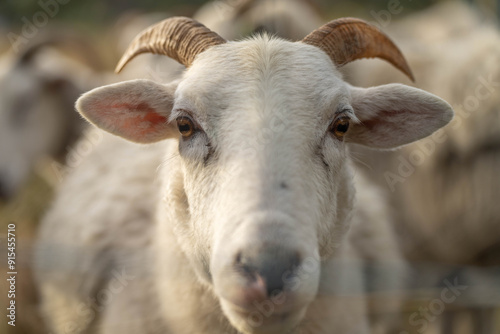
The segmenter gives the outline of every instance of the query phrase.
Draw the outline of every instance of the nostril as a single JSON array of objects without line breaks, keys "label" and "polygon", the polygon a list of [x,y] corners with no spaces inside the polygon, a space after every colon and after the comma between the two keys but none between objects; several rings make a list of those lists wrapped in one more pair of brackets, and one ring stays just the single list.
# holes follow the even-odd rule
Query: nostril
[{"label": "nostril", "polygon": [[235,258],[234,262],[236,270],[240,272],[242,274],[249,277],[254,278],[256,273],[256,269],[251,263],[248,258],[244,257],[242,254],[242,252],[238,252]]},{"label": "nostril", "polygon": [[297,252],[286,257],[282,257],[265,265],[260,272],[266,283],[266,288],[268,296],[278,294],[284,291],[289,283],[294,281],[293,278],[297,275],[297,271],[301,261],[300,255]]},{"label": "nostril", "polygon": [[285,290],[290,283],[293,282],[293,278],[297,275],[297,270],[301,261],[301,257],[299,253],[295,252],[286,252],[281,249],[268,249],[249,257],[240,251],[236,256],[234,262],[236,270],[243,276],[247,277],[250,285],[257,280],[262,280],[265,286],[262,286],[265,290],[268,296],[274,295],[280,293]]}]

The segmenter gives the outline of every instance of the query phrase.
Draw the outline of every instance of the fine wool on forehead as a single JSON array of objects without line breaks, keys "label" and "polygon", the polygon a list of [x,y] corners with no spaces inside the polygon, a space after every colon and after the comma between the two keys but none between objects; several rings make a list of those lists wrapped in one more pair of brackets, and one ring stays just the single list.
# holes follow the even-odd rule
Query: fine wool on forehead
[{"label": "fine wool on forehead", "polygon": [[326,70],[333,71],[336,77],[342,79],[340,72],[338,72],[328,55],[321,50],[314,46],[299,42],[291,42],[265,33],[261,33],[244,39],[240,41],[232,41],[211,47],[206,51],[198,55],[192,67],[196,67],[197,63],[201,63],[206,67],[209,60],[210,67],[224,65],[237,65],[241,75],[255,73],[256,67],[264,72],[272,70],[285,72],[294,68],[315,69],[319,72]]},{"label": "fine wool on forehead", "polygon": [[[290,100],[300,97],[303,103],[324,110],[337,101],[331,96],[344,95],[349,95],[341,75],[328,56],[321,50],[313,46],[298,42],[291,42],[263,33],[235,42],[230,42],[212,47],[206,51],[198,55],[194,63],[186,72],[178,90],[178,106],[182,108],[182,102],[194,103],[193,107],[201,112],[207,104],[217,103],[220,110],[227,106],[228,97],[257,97],[272,93],[281,98],[285,97]],[[214,101],[213,96],[215,91],[222,97]]]}]

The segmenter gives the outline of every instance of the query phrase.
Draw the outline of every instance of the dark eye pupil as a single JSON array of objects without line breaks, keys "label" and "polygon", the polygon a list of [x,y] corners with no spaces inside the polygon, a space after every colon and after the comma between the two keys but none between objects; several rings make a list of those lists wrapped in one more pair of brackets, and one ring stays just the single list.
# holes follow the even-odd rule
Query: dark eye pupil
[{"label": "dark eye pupil", "polygon": [[178,128],[181,133],[188,132],[192,131],[191,130],[191,128],[190,124],[186,123],[182,124],[178,124]]},{"label": "dark eye pupil", "polygon": [[338,123],[336,130],[336,131],[344,133],[345,131],[346,133],[349,127],[349,123],[347,122],[343,122],[339,124]]},{"label": "dark eye pupil", "polygon": [[179,131],[184,137],[188,137],[192,135],[194,131],[194,127],[193,123],[189,118],[185,117],[181,117],[177,118],[177,126]]}]

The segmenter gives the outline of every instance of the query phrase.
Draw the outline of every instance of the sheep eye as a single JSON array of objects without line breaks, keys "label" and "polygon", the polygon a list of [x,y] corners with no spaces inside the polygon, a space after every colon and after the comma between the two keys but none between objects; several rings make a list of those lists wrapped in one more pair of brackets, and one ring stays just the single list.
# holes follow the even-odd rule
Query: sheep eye
[{"label": "sheep eye", "polygon": [[334,134],[338,139],[342,140],[344,135],[348,131],[350,118],[345,116],[340,116],[342,117],[337,118],[332,124],[330,128],[330,132]]},{"label": "sheep eye", "polygon": [[193,122],[190,118],[186,117],[178,117],[176,120],[178,129],[182,136],[186,138],[192,136],[195,131],[194,123]]}]

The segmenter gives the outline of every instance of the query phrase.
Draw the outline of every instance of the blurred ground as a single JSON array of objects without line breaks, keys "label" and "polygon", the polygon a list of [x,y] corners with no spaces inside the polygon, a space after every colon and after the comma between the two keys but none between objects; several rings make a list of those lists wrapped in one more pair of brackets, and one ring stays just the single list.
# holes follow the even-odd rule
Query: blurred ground
[{"label": "blurred ground", "polygon": [[[0,333],[17,333],[21,334],[34,333],[45,333],[44,326],[36,308],[37,294],[34,288],[32,273],[30,268],[31,258],[31,250],[36,234],[38,222],[49,205],[53,196],[53,187],[38,173],[33,173],[21,191],[7,204],[0,205],[0,219],[2,231],[0,233],[0,254],[7,254],[6,247],[6,238],[7,224],[16,223],[16,265],[17,269],[16,290],[17,317],[16,322],[16,327],[9,326],[5,320],[0,323]],[[0,282],[2,296],[0,306],[4,310],[9,306],[7,297],[8,285],[6,279]],[[2,256],[0,264],[0,270],[4,273],[8,272],[6,256]]]}]

